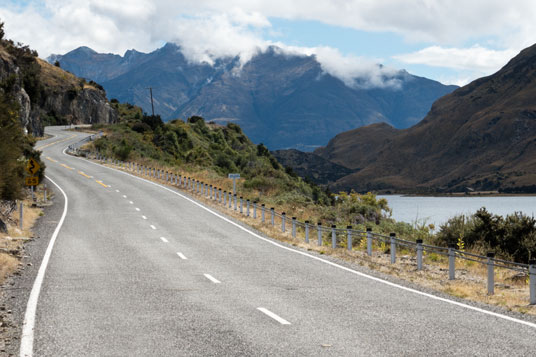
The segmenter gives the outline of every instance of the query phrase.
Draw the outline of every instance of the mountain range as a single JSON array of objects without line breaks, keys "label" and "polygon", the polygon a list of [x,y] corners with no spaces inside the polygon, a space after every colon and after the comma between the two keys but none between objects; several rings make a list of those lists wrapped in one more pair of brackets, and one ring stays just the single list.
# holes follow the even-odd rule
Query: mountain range
[{"label": "mountain range", "polygon": [[[536,44],[522,51],[495,74],[477,80],[437,100],[426,117],[413,127],[401,131],[387,124],[375,124],[338,134],[324,147],[316,149],[313,154],[333,163],[355,171],[330,182],[329,186],[334,190],[392,190],[400,192],[456,192],[470,190],[480,191],[497,190],[505,192],[536,192]],[[284,162],[284,155],[278,155],[285,165],[296,166],[307,172],[303,157],[299,165],[291,161]],[[314,167],[316,158],[310,161]]]},{"label": "mountain range", "polygon": [[398,82],[399,86],[391,87],[349,86],[340,79],[325,72],[315,56],[289,54],[276,47],[271,47],[255,56],[245,64],[237,57],[219,59],[213,64],[190,62],[179,47],[171,42],[148,54],[129,49],[123,56],[98,53],[87,47],[80,47],[64,55],[52,55],[48,60],[77,75],[100,83],[105,89],[109,97],[141,106],[147,113],[152,112],[148,88],[153,87],[155,112],[167,120],[201,115],[208,121],[238,123],[253,142],[263,143],[271,149],[296,148],[308,151],[325,144],[333,137],[341,132],[376,122],[385,122],[397,128],[406,128],[412,126],[424,117],[435,100],[457,88],[428,79],[412,75],[403,70],[397,71],[386,80]]}]

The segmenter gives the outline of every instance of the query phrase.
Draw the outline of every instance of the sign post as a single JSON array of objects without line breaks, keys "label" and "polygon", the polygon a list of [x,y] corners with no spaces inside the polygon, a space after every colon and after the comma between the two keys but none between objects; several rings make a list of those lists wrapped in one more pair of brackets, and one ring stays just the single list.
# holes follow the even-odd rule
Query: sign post
[{"label": "sign post", "polygon": [[229,173],[228,178],[233,179],[233,194],[236,194],[236,179],[240,178],[240,174],[238,173],[233,173],[235,174],[230,174]]}]

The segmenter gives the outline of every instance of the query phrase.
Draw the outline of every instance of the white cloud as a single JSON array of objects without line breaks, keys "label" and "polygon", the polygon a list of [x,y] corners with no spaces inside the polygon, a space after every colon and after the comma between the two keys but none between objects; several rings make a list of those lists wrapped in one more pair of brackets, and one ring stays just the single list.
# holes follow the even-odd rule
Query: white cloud
[{"label": "white cloud", "polygon": [[[536,3],[532,0],[516,0],[507,4],[502,0],[487,0],[484,5],[479,1],[455,0],[446,1],[430,0],[203,0],[35,0],[25,6],[15,3],[0,6],[0,19],[5,22],[7,35],[36,49],[44,58],[52,53],[64,53],[84,44],[100,52],[122,53],[131,47],[141,51],[152,51],[166,41],[174,41],[184,47],[190,60],[212,62],[218,57],[240,55],[243,61],[272,44],[263,39],[263,32],[272,32],[269,17],[310,20],[366,31],[387,31],[395,33],[412,42],[424,41],[434,44],[416,52],[397,56],[400,61],[468,70],[487,75],[501,66],[515,53],[536,41]],[[298,53],[315,54],[325,71],[337,76],[348,84],[355,84],[354,78],[358,77],[369,86],[397,85],[384,80],[394,71],[376,66],[375,60],[343,55],[332,47],[294,48]],[[479,38],[486,38],[482,45],[467,48],[467,44]],[[287,50],[292,48],[280,43],[276,43]],[[493,51],[483,46],[503,49]]]},{"label": "white cloud", "polygon": [[415,52],[411,53],[394,56],[394,58],[406,63],[415,64],[424,64],[429,66],[455,68],[457,69],[478,71],[484,73],[489,73],[497,70],[506,64],[508,60],[517,54],[517,50],[508,50],[498,51],[485,48],[478,45],[467,48],[446,48],[438,46],[431,46]]}]

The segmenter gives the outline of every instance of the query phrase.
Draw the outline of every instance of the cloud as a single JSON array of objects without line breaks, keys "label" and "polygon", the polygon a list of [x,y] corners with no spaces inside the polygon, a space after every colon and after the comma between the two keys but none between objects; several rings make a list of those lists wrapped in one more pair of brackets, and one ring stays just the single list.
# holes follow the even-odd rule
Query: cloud
[{"label": "cloud", "polygon": [[[489,0],[484,3],[461,0],[337,0],[203,0],[32,0],[25,5],[15,2],[0,5],[0,19],[5,22],[7,36],[30,45],[44,57],[52,53],[64,53],[84,44],[100,52],[122,53],[131,48],[146,52],[151,51],[168,41],[176,42],[184,48],[189,60],[213,63],[216,58],[239,55],[243,63],[256,53],[274,44],[288,51],[293,50],[303,54],[315,54],[325,71],[340,78],[349,85],[397,86],[397,82],[388,80],[396,71],[375,65],[378,60],[342,55],[337,49],[326,47],[304,48],[291,48],[284,43],[273,43],[264,40],[265,34],[274,32],[268,20],[272,17],[291,19],[310,20],[359,30],[392,32],[413,43],[427,42],[427,47],[419,51],[397,56],[398,60],[408,63],[415,63],[469,70],[479,74],[488,74],[501,66],[515,53],[536,41],[536,2],[529,0],[517,0],[514,5],[505,5],[504,0]],[[482,46],[467,47],[468,43],[483,38]]]},{"label": "cloud", "polygon": [[459,85],[465,85],[472,79],[494,73],[504,66],[508,61],[519,52],[515,50],[502,50],[502,51],[485,48],[479,45],[476,45],[468,48],[446,48],[439,46],[431,46],[412,53],[397,55],[392,57],[402,62],[410,64],[420,64],[435,67],[450,68],[459,70],[460,74],[457,78],[445,79],[440,79],[444,83],[449,83]]}]

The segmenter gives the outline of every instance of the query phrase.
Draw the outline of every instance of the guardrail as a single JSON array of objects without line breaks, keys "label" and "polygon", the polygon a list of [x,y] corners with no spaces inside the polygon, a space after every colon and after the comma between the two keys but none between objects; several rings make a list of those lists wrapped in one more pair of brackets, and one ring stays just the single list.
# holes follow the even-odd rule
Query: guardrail
[{"label": "guardrail", "polygon": [[[391,265],[397,262],[397,248],[403,247],[416,253],[417,270],[423,270],[423,257],[425,253],[434,253],[448,257],[448,272],[449,280],[454,280],[456,273],[456,259],[471,261],[487,266],[487,291],[490,295],[494,294],[495,282],[495,268],[501,268],[519,272],[526,274],[529,278],[530,305],[536,304],[536,260],[530,260],[528,264],[517,263],[496,258],[491,252],[484,256],[456,249],[456,245],[450,245],[446,248],[424,244],[422,240],[411,241],[399,238],[393,232],[388,236],[378,233],[374,233],[370,227],[365,231],[353,229],[351,225],[341,229],[334,225],[327,227],[323,226],[321,222],[314,224],[308,221],[300,222],[295,216],[289,220],[285,212],[277,213],[274,207],[267,208],[264,203],[259,206],[259,202],[250,200],[243,197],[193,178],[132,162],[125,162],[115,159],[108,158],[96,152],[86,152],[79,149],[81,145],[69,145],[69,152],[76,155],[81,155],[105,163],[114,165],[142,176],[158,179],[187,191],[215,201],[224,207],[238,212],[254,219],[258,219],[258,212],[259,208],[261,222],[276,226],[276,217],[279,221],[281,232],[286,233],[290,224],[292,237],[296,238],[299,231],[306,243],[310,243],[312,231],[316,231],[317,246],[330,246],[334,249],[343,248],[353,251],[355,246],[366,246],[366,252],[371,257],[373,253],[373,244],[389,247]],[[81,143],[95,139],[94,137]]]}]

